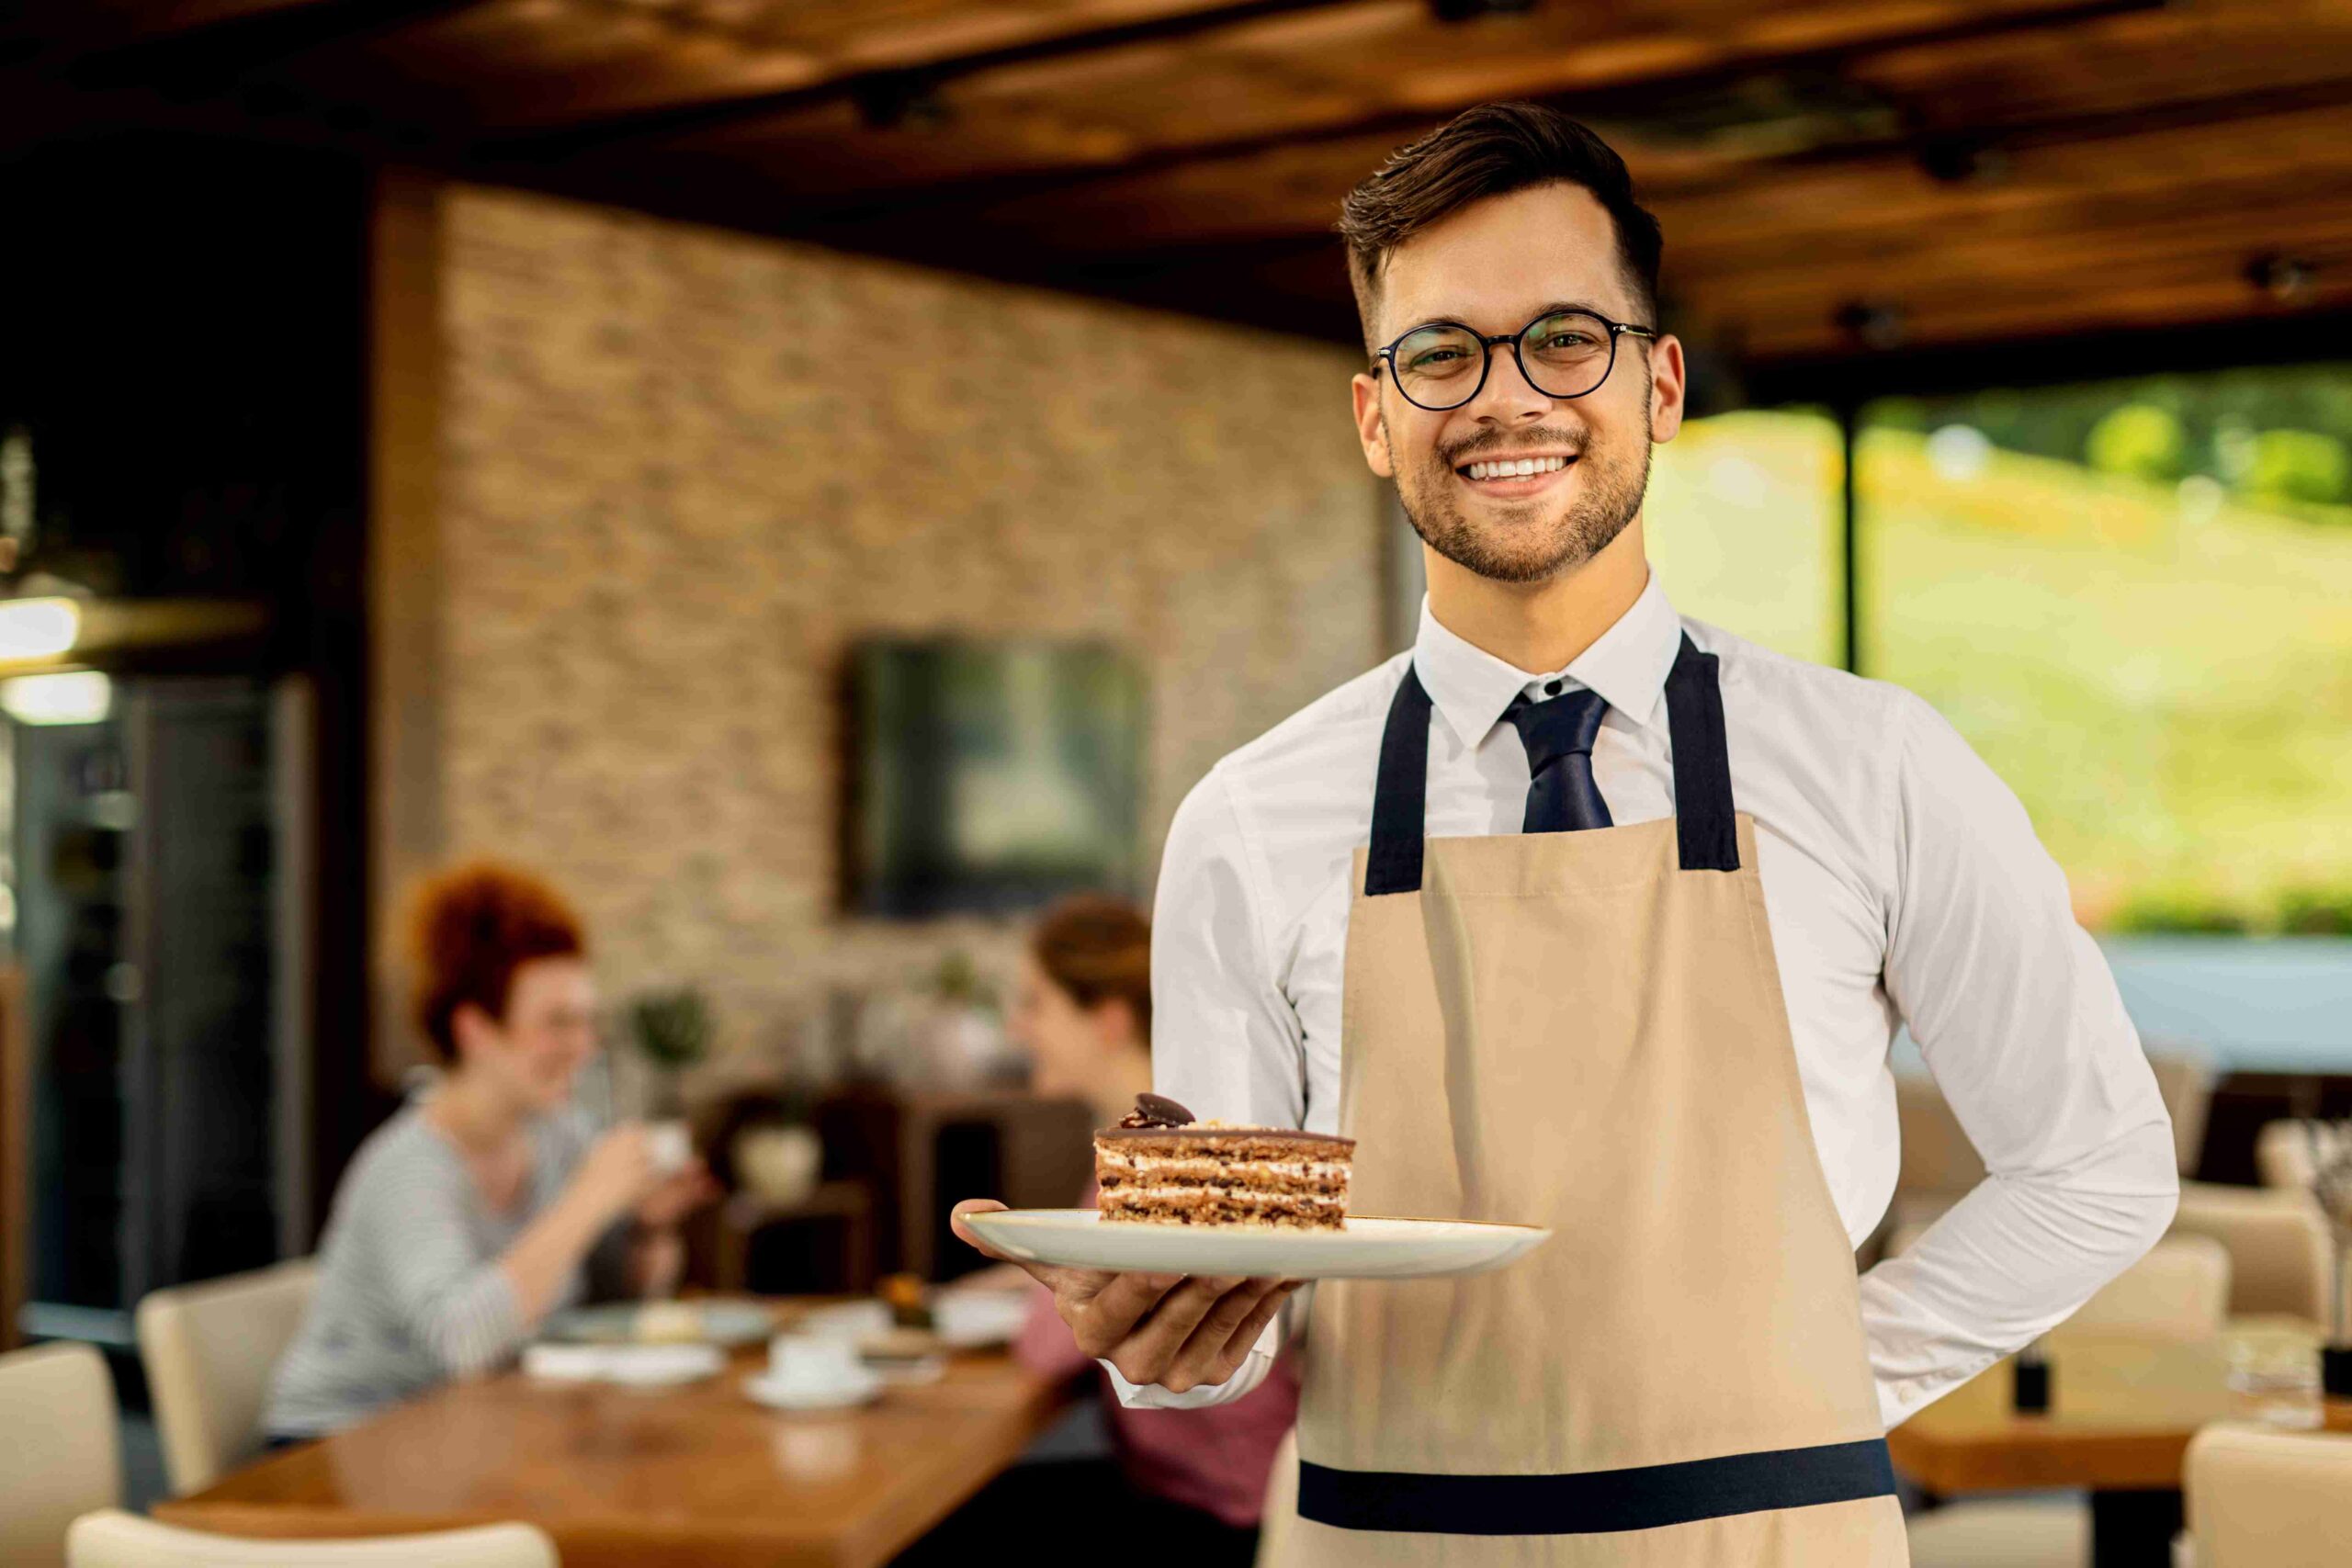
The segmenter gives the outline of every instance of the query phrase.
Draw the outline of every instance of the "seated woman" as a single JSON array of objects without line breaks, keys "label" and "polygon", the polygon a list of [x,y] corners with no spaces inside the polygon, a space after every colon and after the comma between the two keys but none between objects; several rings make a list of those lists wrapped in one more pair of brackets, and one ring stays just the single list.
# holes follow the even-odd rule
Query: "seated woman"
[{"label": "seated woman", "polygon": [[[1259,1388],[1232,1404],[1193,1411],[1134,1410],[1122,1406],[1103,1381],[1101,1395],[1115,1457],[1114,1461],[1046,1461],[1016,1466],[899,1561],[898,1568],[958,1562],[979,1544],[1035,1537],[1039,1518],[1053,1519],[1057,1538],[1076,1540],[1098,1530],[1135,1562],[1184,1562],[1188,1568],[1248,1568],[1253,1558],[1261,1506],[1276,1450],[1295,1420],[1299,1383],[1286,1357]],[[1092,1107],[1095,1126],[1114,1124],[1151,1086],[1149,926],[1142,914],[1120,900],[1089,897],[1065,900],[1040,919],[1022,961],[1010,1032],[1033,1057],[1032,1089],[1042,1095],[1083,1099]],[[1008,1267],[973,1279],[1036,1292],[1015,1353],[1034,1370],[1069,1377],[1094,1369],[1043,1290]]]},{"label": "seated woman", "polygon": [[596,1136],[571,1101],[574,1077],[597,1049],[594,993],[578,919],[546,884],[514,870],[482,863],[450,871],[424,888],[413,924],[417,1023],[445,1069],[436,1085],[413,1100],[363,1143],[342,1179],[319,1249],[319,1285],[303,1325],[277,1368],[264,1427],[276,1439],[323,1435],[446,1381],[479,1374],[508,1361],[550,1312],[602,1292],[650,1296],[673,1289],[684,1258],[677,1223],[714,1191],[699,1161],[664,1175],[643,1125],[624,1124]]}]

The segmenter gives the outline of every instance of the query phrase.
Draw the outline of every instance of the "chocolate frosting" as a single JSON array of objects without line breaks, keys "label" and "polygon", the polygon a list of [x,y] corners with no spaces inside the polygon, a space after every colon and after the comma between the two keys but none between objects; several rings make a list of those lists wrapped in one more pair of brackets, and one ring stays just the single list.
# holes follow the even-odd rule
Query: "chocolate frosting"
[{"label": "chocolate frosting", "polygon": [[1179,1132],[1187,1137],[1272,1139],[1353,1147],[1355,1139],[1281,1127],[1251,1127],[1197,1124],[1187,1108],[1165,1097],[1146,1093],[1138,1095],[1136,1107],[1113,1127],[1100,1130],[1096,1135],[1101,1138],[1155,1137]]}]

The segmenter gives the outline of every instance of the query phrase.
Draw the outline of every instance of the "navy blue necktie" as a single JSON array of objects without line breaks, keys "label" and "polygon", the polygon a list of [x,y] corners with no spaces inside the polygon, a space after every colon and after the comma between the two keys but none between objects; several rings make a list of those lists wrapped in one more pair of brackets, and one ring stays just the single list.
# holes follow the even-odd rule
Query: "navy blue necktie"
[{"label": "navy blue necktie", "polygon": [[1531,703],[1522,693],[1503,716],[1519,731],[1526,750],[1532,773],[1521,831],[1531,833],[1611,827],[1613,822],[1592,773],[1591,751],[1608,705],[1596,691],[1581,689],[1539,703]]}]

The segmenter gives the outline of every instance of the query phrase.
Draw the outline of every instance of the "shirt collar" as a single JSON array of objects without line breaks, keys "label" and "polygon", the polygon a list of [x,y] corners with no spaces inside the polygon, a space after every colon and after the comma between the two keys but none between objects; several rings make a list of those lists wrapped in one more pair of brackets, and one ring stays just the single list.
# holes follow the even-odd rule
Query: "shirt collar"
[{"label": "shirt collar", "polygon": [[1664,722],[1662,689],[1679,649],[1682,628],[1654,571],[1634,604],[1563,671],[1531,674],[1478,648],[1438,623],[1423,595],[1413,664],[1433,704],[1464,747],[1476,748],[1521,692],[1540,702],[1550,681],[1589,687],[1629,721],[1646,728]]}]

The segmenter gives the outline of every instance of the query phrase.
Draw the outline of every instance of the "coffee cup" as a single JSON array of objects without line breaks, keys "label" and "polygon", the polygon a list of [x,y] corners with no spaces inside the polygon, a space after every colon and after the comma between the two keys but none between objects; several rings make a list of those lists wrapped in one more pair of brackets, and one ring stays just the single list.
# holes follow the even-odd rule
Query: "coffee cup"
[{"label": "coffee cup", "polygon": [[838,1338],[783,1333],[773,1337],[769,1344],[769,1377],[777,1382],[802,1387],[835,1386],[863,1377],[865,1370],[854,1344]]},{"label": "coffee cup", "polygon": [[694,1154],[688,1125],[683,1121],[673,1120],[650,1123],[646,1130],[648,1151],[655,1170],[662,1176],[674,1175],[684,1168]]}]

